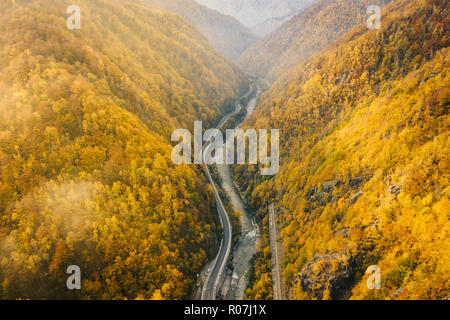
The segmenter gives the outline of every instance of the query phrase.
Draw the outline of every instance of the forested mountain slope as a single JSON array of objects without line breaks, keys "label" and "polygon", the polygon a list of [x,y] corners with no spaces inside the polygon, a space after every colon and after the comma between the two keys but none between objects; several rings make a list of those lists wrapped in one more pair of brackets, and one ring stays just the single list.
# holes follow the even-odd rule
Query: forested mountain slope
[{"label": "forested mountain slope", "polygon": [[161,8],[179,15],[184,19],[195,27],[204,34],[214,47],[228,57],[236,61],[242,53],[253,43],[258,39],[252,31],[243,25],[237,20],[231,16],[225,15],[217,11],[208,8],[200,4],[193,0],[150,0]]},{"label": "forested mountain slope", "polygon": [[[368,30],[364,23],[318,55],[300,65],[264,95],[259,107],[245,124],[249,127],[280,129],[281,169],[274,179],[262,181],[253,168],[236,167],[236,176],[244,190],[251,193],[250,202],[256,209],[265,229],[268,223],[265,207],[270,200],[276,202],[282,227],[281,234],[285,256],[283,273],[291,298],[300,299],[320,298],[387,299],[441,299],[449,295],[450,227],[450,172],[449,107],[450,101],[449,2],[442,0],[397,0],[387,7],[381,30]],[[270,282],[270,249],[266,240],[255,263],[254,282],[246,297],[259,299],[272,297]],[[370,290],[366,285],[366,268],[376,264],[381,270],[381,290]]]},{"label": "forested mountain slope", "polygon": [[239,64],[245,69],[252,73],[257,74],[273,81],[285,72],[322,49],[368,18],[367,8],[372,5],[384,6],[392,0],[321,0],[287,22],[278,29],[257,42],[245,51],[239,59]]},{"label": "forested mountain slope", "polygon": [[[79,0],[82,20],[81,30],[69,30],[66,25],[68,2],[63,0],[45,1],[5,0],[0,5],[0,298],[17,298],[52,299],[76,298],[117,299],[153,298],[176,299],[186,297],[195,280],[195,274],[213,253],[213,246],[212,193],[199,169],[191,166],[175,166],[171,160],[170,131],[182,127],[192,128],[194,120],[216,121],[220,114],[220,105],[249,87],[247,79],[213,48],[195,29],[173,14],[152,10],[136,1],[110,0]],[[68,290],[66,268],[71,265],[79,265],[82,275],[82,290]]]}]

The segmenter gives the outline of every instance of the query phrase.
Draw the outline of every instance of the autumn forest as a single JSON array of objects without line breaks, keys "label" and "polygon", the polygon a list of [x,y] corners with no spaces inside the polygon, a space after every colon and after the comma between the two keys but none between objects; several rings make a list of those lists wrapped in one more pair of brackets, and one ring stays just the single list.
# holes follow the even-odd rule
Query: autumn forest
[{"label": "autumn forest", "polygon": [[[443,0],[312,0],[271,33],[262,36],[241,23],[240,18],[193,0],[2,0],[0,10],[0,299],[166,300],[201,299],[215,271],[228,230],[232,235],[230,251],[218,273],[217,299],[236,297],[252,300],[418,300],[450,299],[450,20],[450,2]],[[173,131],[183,127],[194,133],[194,121],[203,121],[204,128],[279,129],[279,173],[261,176],[261,164],[210,165],[173,163]],[[69,289],[67,268],[75,264],[82,272],[79,289]],[[369,5],[380,7],[381,28],[368,27]],[[81,26],[70,29],[68,6],[81,7]],[[374,274],[367,270],[380,270],[380,280],[369,286]],[[231,231],[224,224],[222,211],[230,218]],[[241,285],[231,282],[233,272]]]}]

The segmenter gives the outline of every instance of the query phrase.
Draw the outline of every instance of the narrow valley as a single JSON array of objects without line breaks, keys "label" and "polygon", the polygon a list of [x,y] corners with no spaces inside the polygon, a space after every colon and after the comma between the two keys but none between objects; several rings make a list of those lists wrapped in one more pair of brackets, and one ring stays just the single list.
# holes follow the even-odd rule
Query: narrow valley
[{"label": "narrow valley", "polygon": [[[243,300],[247,279],[246,279],[250,266],[250,262],[257,250],[256,245],[259,238],[259,233],[257,224],[246,209],[236,184],[230,173],[228,165],[217,165],[220,178],[222,182],[222,186],[231,202],[234,211],[240,212],[241,233],[238,242],[233,248],[233,261],[232,259],[233,270],[227,269],[219,293],[220,297],[227,300]],[[258,98],[262,91],[261,87],[257,82],[255,92],[247,104],[247,117],[252,113],[256,106]]]}]

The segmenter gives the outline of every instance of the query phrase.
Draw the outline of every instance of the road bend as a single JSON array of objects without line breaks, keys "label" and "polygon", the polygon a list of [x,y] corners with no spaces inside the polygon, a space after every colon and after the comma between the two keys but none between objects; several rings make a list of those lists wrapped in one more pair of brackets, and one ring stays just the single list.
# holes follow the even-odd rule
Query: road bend
[{"label": "road bend", "polygon": [[[210,184],[213,188],[213,192],[219,217],[223,231],[223,239],[222,239],[219,251],[215,259],[212,267],[208,273],[205,283],[202,289],[201,300],[216,300],[219,282],[224,270],[231,250],[232,242],[232,229],[229,217],[223,204],[209,170],[208,166],[206,165],[205,156],[209,151],[212,146],[213,138],[210,138],[207,142],[202,150],[202,155],[205,171]],[[235,105],[235,110],[229,114],[225,115],[217,127],[219,131],[230,118],[239,113],[242,107],[238,100]],[[243,97],[248,98],[253,92],[253,86],[251,85],[248,92]]]}]

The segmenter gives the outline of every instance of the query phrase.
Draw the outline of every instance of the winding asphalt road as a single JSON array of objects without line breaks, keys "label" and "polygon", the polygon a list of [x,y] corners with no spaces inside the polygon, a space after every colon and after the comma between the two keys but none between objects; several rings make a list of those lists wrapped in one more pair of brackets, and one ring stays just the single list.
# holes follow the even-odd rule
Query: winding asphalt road
[{"label": "winding asphalt road", "polygon": [[[206,174],[209,182],[212,186],[218,212],[223,231],[223,239],[222,239],[219,251],[215,259],[214,264],[207,276],[205,283],[202,289],[201,300],[216,300],[219,281],[226,265],[231,249],[232,229],[228,215],[220,197],[205,160],[205,154],[207,154],[212,145],[213,140],[211,137],[207,142],[202,150],[202,156]],[[230,118],[239,113],[242,107],[238,100],[235,105],[235,110],[229,114],[225,115],[217,127],[219,131]],[[251,85],[247,94],[242,97],[248,98],[253,92],[253,86]]]}]

